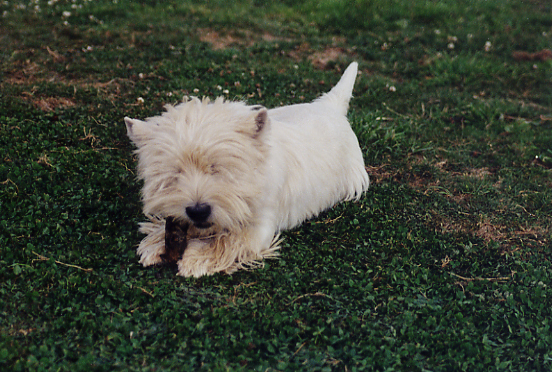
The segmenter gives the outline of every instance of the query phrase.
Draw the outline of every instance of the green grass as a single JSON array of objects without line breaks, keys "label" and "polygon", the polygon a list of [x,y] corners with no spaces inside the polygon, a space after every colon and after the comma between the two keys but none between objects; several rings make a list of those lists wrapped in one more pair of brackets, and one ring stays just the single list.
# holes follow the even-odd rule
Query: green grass
[{"label": "green grass", "polygon": [[[551,47],[552,7],[547,0],[403,1],[396,0],[314,1],[85,1],[4,1],[0,7],[0,369],[19,371],[211,370],[308,371],[552,371],[552,84],[552,61],[518,61],[511,56],[514,51],[536,52]],[[361,65],[349,116],[361,144],[372,181],[370,189],[359,202],[342,204],[286,234],[280,259],[267,261],[263,270],[185,280],[168,269],[143,269],[134,252],[141,238],[136,225],[142,220],[135,161],[122,118],[152,116],[189,94],[227,97],[273,106],[309,101],[329,89],[352,59]]]}]

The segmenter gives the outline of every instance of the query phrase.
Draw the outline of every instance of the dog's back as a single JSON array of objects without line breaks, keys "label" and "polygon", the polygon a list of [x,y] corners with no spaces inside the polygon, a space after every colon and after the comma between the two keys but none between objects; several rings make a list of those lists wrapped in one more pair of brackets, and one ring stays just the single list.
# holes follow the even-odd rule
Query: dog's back
[{"label": "dog's back", "polygon": [[357,63],[353,62],[346,70],[338,83],[330,91],[311,103],[291,105],[269,110],[268,115],[271,121],[271,131],[269,148],[271,148],[270,164],[272,185],[279,185],[277,194],[278,214],[281,219],[278,223],[279,229],[286,229],[294,226],[343,200],[358,199],[368,187],[369,179],[364,166],[363,156],[357,139],[346,117],[357,71]]}]

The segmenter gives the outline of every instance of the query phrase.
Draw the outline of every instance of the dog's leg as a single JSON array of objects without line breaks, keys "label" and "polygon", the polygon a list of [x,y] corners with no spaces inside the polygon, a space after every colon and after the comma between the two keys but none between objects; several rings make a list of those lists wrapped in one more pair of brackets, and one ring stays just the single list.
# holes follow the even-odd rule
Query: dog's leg
[{"label": "dog's leg", "polygon": [[186,249],[183,254],[182,259],[178,261],[178,275],[186,277],[195,277],[197,278],[206,275],[211,275],[222,270],[216,268],[222,264],[217,262],[217,245],[221,245],[218,241],[222,239],[208,238],[210,239],[196,239],[188,240]]},{"label": "dog's leg", "polygon": [[141,241],[136,253],[140,256],[140,263],[144,266],[149,266],[164,262],[161,255],[165,253],[165,220],[151,219],[152,222],[140,223],[140,232],[148,235]]},{"label": "dog's leg", "polygon": [[178,275],[189,277],[200,277],[206,275],[211,275],[217,272],[223,272],[230,274],[240,269],[246,269],[264,266],[262,259],[276,257],[279,246],[279,241],[275,235],[275,229],[271,222],[246,228],[238,233],[224,235],[207,239],[190,239],[181,259],[178,263]]},{"label": "dog's leg", "polygon": [[264,217],[251,234],[252,247],[259,259],[274,258],[279,255],[278,251],[280,247],[280,241],[279,236],[274,219],[267,216]]}]

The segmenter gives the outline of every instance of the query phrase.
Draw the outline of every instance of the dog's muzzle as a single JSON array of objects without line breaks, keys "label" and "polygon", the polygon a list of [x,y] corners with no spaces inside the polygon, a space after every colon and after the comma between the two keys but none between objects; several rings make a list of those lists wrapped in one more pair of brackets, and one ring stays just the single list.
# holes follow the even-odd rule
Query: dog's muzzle
[{"label": "dog's muzzle", "polygon": [[211,208],[209,204],[203,203],[199,204],[199,203],[194,206],[190,207],[186,207],[185,211],[188,216],[196,227],[201,228],[209,228],[212,224],[207,221],[211,214]]}]

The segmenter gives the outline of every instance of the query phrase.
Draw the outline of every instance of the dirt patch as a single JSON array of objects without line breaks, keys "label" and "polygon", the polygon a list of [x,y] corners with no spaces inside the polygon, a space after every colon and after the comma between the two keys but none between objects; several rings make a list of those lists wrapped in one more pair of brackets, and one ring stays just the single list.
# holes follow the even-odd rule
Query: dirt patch
[{"label": "dirt patch", "polygon": [[458,219],[445,216],[435,212],[431,212],[432,218],[426,223],[427,227],[432,228],[436,233],[445,234],[463,234],[478,237],[487,243],[492,242],[497,242],[500,246],[500,250],[504,253],[511,252],[511,247],[518,246],[520,241],[527,243],[531,242],[541,247],[545,247],[549,245],[551,233],[550,229],[536,224],[529,227],[517,226],[508,226],[502,223],[497,222],[494,218],[487,218],[477,223],[472,221],[477,218],[474,214],[471,222],[469,219]]},{"label": "dirt patch", "polygon": [[488,176],[492,175],[492,173],[488,168],[484,167],[485,168],[476,168],[467,170],[464,174],[467,177],[474,178],[480,180],[486,179]]},{"label": "dirt patch", "polygon": [[210,43],[213,50],[223,50],[228,48],[233,45],[237,44],[242,45],[247,44],[243,39],[239,39],[229,34],[221,35],[218,31],[206,29],[199,29],[199,37],[200,41]]},{"label": "dirt patch", "polygon": [[365,166],[366,171],[369,175],[371,184],[379,184],[388,179],[393,177],[393,176],[396,172],[387,169],[388,165],[384,164],[385,165],[377,166],[378,167],[372,166]]},{"label": "dirt patch", "polygon": [[[315,68],[324,70],[329,68],[333,64],[355,54],[353,50],[342,47],[337,44],[342,39],[335,39],[333,44],[324,48],[323,50],[315,50],[307,43],[302,43],[292,51],[287,53],[290,57],[296,61],[300,61],[306,58],[306,59],[310,61]],[[341,43],[345,44],[346,40]]]},{"label": "dirt patch", "polygon": [[512,233],[517,238],[528,238],[537,242],[541,245],[547,245],[552,235],[551,227],[546,227],[536,224],[529,227],[525,227],[521,226]]},{"label": "dirt patch", "polygon": [[423,174],[419,174],[409,173],[407,176],[407,182],[409,186],[415,189],[423,190],[424,196],[428,194],[430,190],[432,190],[440,185],[440,180],[436,180],[432,175]]},{"label": "dirt patch", "polygon": [[23,61],[17,63],[13,65],[13,69],[5,75],[4,83],[11,85],[18,85],[31,84],[37,81],[39,75],[44,75],[44,70],[40,63],[28,61]]},{"label": "dirt patch", "polygon": [[48,112],[54,111],[59,108],[64,108],[73,107],[76,105],[74,101],[68,98],[60,97],[31,97],[30,100],[32,104],[38,108],[43,111]]},{"label": "dirt patch", "polygon": [[436,213],[432,213],[434,230],[439,233],[462,234],[468,234],[476,236],[487,242],[494,241],[501,241],[507,238],[506,227],[498,224],[494,224],[488,220],[477,223],[476,224],[467,220],[457,220],[440,215]]},{"label": "dirt patch", "polygon": [[524,51],[515,51],[512,53],[512,57],[517,61],[543,61],[552,60],[552,50],[547,49],[543,49],[543,50],[536,52],[532,53]]},{"label": "dirt patch", "polygon": [[[53,71],[48,71],[46,67],[35,62],[27,61],[23,61],[17,63],[12,66],[12,70],[7,73],[0,86],[8,85],[19,86],[29,86],[28,91],[24,91],[19,94],[21,99],[32,104],[32,105],[45,112],[53,111],[59,108],[75,107],[76,102],[73,98],[49,96],[45,96],[37,94],[35,85],[48,82],[65,86],[73,87],[74,91],[82,89],[88,90],[93,89],[103,96],[107,96],[111,100],[127,91],[124,87],[134,85],[134,81],[130,79],[114,79],[104,82],[93,81],[89,78],[69,79]],[[138,75],[135,80],[139,80]]]},{"label": "dirt patch", "polygon": [[[257,33],[247,30],[239,30],[231,32],[220,31],[208,28],[198,29],[198,34],[199,40],[210,44],[213,50],[224,50],[233,47],[250,47],[259,42],[276,42],[285,41],[290,42],[294,39],[278,37],[267,32],[261,33]],[[327,69],[329,65],[342,59],[346,56],[353,54],[352,51],[340,46],[346,43],[346,38],[333,37],[332,45],[320,50],[315,50],[307,43],[301,43],[293,50],[282,54],[290,57],[296,61],[307,59],[312,63],[315,68],[322,69]]]},{"label": "dirt patch", "polygon": [[338,47],[329,47],[323,50],[315,52],[307,58],[313,65],[315,67],[319,69],[326,69],[330,63],[338,61],[343,58],[347,54],[344,48]]},{"label": "dirt patch", "polygon": [[489,222],[482,222],[477,224],[476,230],[474,232],[475,235],[487,242],[494,241],[500,241],[506,239],[506,234],[502,231],[506,230],[504,226],[496,225]]},{"label": "dirt patch", "polygon": [[267,42],[290,41],[289,39],[278,37],[267,32],[261,33],[255,33],[249,30],[238,30],[234,32],[217,31],[217,30],[207,28],[198,29],[198,36],[201,41],[211,44],[212,50],[224,50],[234,46],[239,46],[250,47],[256,43],[262,41]]},{"label": "dirt patch", "polygon": [[380,184],[391,179],[393,182],[400,183],[406,183],[411,187],[418,190],[422,190],[425,195],[440,184],[440,181],[434,178],[432,174],[418,173],[407,171],[402,172],[395,169],[391,169],[389,165],[385,164],[378,166],[364,166],[370,177],[370,182],[375,185]]},{"label": "dirt patch", "polygon": [[524,227],[514,223],[508,224],[502,220],[506,207],[499,207],[485,215],[481,213],[478,207],[483,201],[475,197],[473,193],[463,192],[462,184],[469,183],[476,187],[482,182],[486,188],[492,187],[499,188],[502,183],[501,179],[494,181],[498,169],[486,167],[466,167],[437,158],[432,161],[422,157],[412,157],[412,166],[406,165],[406,168],[394,168],[388,164],[377,166],[365,166],[373,185],[389,182],[404,184],[428,197],[439,196],[444,197],[457,205],[448,212],[442,212],[429,208],[430,217],[424,224],[439,234],[456,234],[472,236],[486,243],[495,242],[499,244],[501,252],[510,252],[512,247],[519,247],[519,241],[543,247],[548,245],[551,238],[551,228],[536,223]]},{"label": "dirt patch", "polygon": [[455,220],[441,216],[433,212],[432,215],[433,217],[429,224],[432,224],[435,232],[447,234],[462,233],[467,233],[470,229],[467,223],[463,223],[463,222],[459,220]]}]

